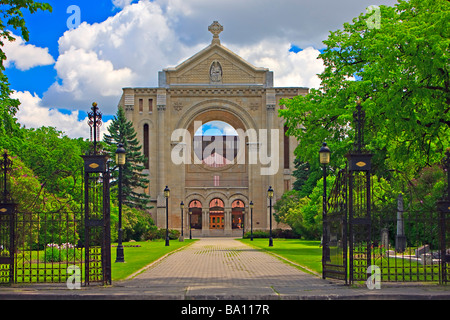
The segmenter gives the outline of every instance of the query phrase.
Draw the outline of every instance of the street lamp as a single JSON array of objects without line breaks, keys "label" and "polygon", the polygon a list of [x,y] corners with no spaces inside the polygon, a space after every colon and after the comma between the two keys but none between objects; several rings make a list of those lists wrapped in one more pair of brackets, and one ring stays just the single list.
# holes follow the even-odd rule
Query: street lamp
[{"label": "street lamp", "polygon": [[179,240],[181,242],[185,241],[184,240],[184,236],[183,227],[184,222],[183,218],[184,214],[184,204],[182,200],[180,204],[181,214],[181,236]]},{"label": "street lamp", "polygon": [[245,210],[243,207],[242,216],[242,237],[244,240],[245,234]]},{"label": "street lamp", "polygon": [[164,190],[164,196],[166,199],[166,233],[165,246],[169,246],[169,239],[168,222],[168,199],[170,195],[170,190],[167,185]]},{"label": "street lamp", "polygon": [[331,152],[326,143],[324,141],[319,151],[319,159],[320,163],[323,167],[323,254],[322,252],[323,258],[323,263],[326,261],[330,261],[330,256],[328,244],[328,238],[326,221],[327,217],[327,196],[326,185],[327,187],[326,180],[326,168],[330,161],[330,156]]},{"label": "street lamp", "polygon": [[250,238],[252,242],[253,240],[253,209],[254,205],[252,201],[251,200],[249,205],[250,207],[251,217],[250,215],[251,227],[251,234]]},{"label": "street lamp", "polygon": [[271,247],[273,246],[272,229],[272,200],[274,193],[272,186],[269,186],[268,193],[268,195],[270,203],[269,202],[270,209],[270,213],[269,217],[270,223],[270,228],[269,243],[269,247]]},{"label": "street lamp", "polygon": [[190,208],[189,211],[189,238],[192,239],[192,235],[191,220],[192,212],[192,208]]},{"label": "street lamp", "polygon": [[115,150],[116,159],[116,163],[119,167],[119,215],[118,238],[118,242],[116,258],[116,262],[125,262],[124,257],[124,252],[122,242],[122,179],[123,174],[122,169],[126,162],[126,152],[124,148],[122,143],[119,143],[116,152]]},{"label": "street lamp", "polygon": [[319,155],[320,163],[321,164],[325,166],[330,163],[330,155],[331,151],[330,150],[325,142],[324,143],[323,141],[322,146],[319,151]]}]

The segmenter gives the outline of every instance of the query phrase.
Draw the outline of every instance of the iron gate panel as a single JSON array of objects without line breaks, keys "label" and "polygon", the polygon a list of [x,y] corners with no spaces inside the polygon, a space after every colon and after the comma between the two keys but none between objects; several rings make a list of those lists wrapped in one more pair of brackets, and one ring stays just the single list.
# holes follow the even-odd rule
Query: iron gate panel
[{"label": "iron gate panel", "polygon": [[347,183],[346,170],[340,170],[338,174],[331,192],[331,196],[327,204],[327,210],[324,217],[323,252],[322,262],[323,272],[323,278],[330,278],[347,281]]},{"label": "iron gate panel", "polygon": [[0,204],[0,284],[11,283],[13,282],[14,272],[14,255],[15,251],[14,240],[14,232],[15,204]]},{"label": "iron gate panel", "polygon": [[359,281],[367,279],[367,269],[371,264],[371,214],[370,179],[370,171],[349,171],[349,204],[348,208],[349,212],[349,230],[350,252],[350,282]]},{"label": "iron gate panel", "polygon": [[[440,226],[439,234],[440,238],[440,253],[439,255],[441,259],[440,262],[440,276],[441,282],[446,284],[450,282],[450,218],[450,200],[443,200],[438,202],[438,206]],[[447,188],[450,195],[450,182]],[[448,173],[449,177],[448,178],[450,181],[450,173]]]},{"label": "iron gate panel", "polygon": [[57,199],[52,199],[51,203],[46,203],[47,210],[42,206],[29,209],[23,208],[17,211],[15,225],[15,243],[16,250],[14,283],[65,283],[70,275],[68,267],[83,269],[84,262],[83,257],[83,249],[80,245],[80,238],[83,234],[82,213],[79,203],[61,202]]},{"label": "iron gate panel", "polygon": [[13,202],[9,190],[9,182],[8,175],[10,174],[12,167],[12,161],[5,150],[0,159],[0,284],[8,284],[13,282],[14,270],[14,264],[15,244],[14,223],[16,206]]},{"label": "iron gate panel", "polygon": [[[439,214],[434,210],[413,210],[409,208],[399,214],[394,210],[382,210],[384,211],[373,210],[372,215],[372,264],[379,268],[381,280],[383,282],[440,282],[440,227]],[[399,229],[403,230],[401,233],[403,241],[399,243],[398,238]]]},{"label": "iron gate panel", "polygon": [[110,202],[109,184],[110,176],[106,164],[107,156],[83,156],[85,163],[85,263],[85,284],[88,285],[96,283],[103,284],[111,284],[111,260],[110,225]]}]

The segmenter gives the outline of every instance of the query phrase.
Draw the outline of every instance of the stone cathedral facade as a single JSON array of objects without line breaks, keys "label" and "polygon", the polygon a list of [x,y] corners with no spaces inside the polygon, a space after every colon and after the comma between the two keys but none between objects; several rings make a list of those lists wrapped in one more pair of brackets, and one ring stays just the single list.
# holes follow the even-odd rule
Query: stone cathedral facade
[{"label": "stone cathedral facade", "polygon": [[[118,106],[125,109],[127,118],[132,121],[148,161],[144,164],[151,184],[145,191],[151,196],[153,207],[151,214],[158,227],[166,228],[166,200],[163,192],[166,186],[170,188],[168,225],[170,229],[180,229],[183,221],[184,236],[188,236],[190,226],[193,236],[241,236],[244,229],[249,232],[251,219],[254,230],[268,230],[270,226],[268,188],[272,186],[274,193],[273,203],[286,191],[292,188],[293,179],[295,138],[285,136],[284,120],[278,116],[278,109],[283,107],[280,103],[280,99],[306,94],[309,89],[300,87],[273,87],[273,73],[265,68],[255,67],[222,45],[219,36],[224,28],[216,21],[207,29],[214,35],[210,45],[176,67],[160,70],[158,88],[125,88]],[[235,133],[231,135],[203,135],[198,131],[212,121],[219,121],[233,128]],[[254,204],[252,219],[250,213],[250,202]],[[182,201],[185,206],[184,211],[179,207]],[[273,228],[280,227],[272,220]]]}]

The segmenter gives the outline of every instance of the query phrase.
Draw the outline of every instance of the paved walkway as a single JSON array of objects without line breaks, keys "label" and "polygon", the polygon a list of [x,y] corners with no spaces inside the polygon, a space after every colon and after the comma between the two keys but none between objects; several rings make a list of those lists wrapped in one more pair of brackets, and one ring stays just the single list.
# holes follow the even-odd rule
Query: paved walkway
[{"label": "paved walkway", "polygon": [[323,289],[330,286],[329,282],[301,271],[269,254],[254,249],[237,240],[224,238],[220,239],[206,238],[196,242],[188,247],[167,257],[130,281],[126,281],[118,284],[124,288],[138,288],[167,292],[169,287],[172,293],[188,297],[205,298],[233,298],[244,296],[248,299],[277,299],[282,295],[306,290]]},{"label": "paved walkway", "polygon": [[144,271],[130,280],[113,282],[112,286],[83,288],[79,290],[68,290],[65,284],[47,284],[27,286],[14,286],[10,288],[0,288],[0,299],[142,299],[199,300],[203,299],[214,300],[239,300],[322,299],[450,299],[450,289],[446,286],[427,285],[423,286],[407,284],[382,285],[381,290],[370,290],[364,287],[357,288],[345,286],[341,283],[335,283],[304,272],[270,254],[256,250],[234,239],[222,238],[203,238],[151,265]]}]

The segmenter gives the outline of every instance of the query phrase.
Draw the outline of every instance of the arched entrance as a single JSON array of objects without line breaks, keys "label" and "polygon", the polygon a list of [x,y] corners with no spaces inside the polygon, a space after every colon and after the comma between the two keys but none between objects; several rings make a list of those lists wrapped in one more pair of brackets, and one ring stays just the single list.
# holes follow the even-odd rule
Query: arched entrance
[{"label": "arched entrance", "polygon": [[187,129],[188,134],[180,140],[190,149],[188,153],[191,162],[186,162],[184,176],[186,197],[190,199],[202,199],[203,203],[201,234],[196,230],[195,235],[202,236],[238,236],[242,233],[245,203],[248,203],[249,174],[248,147],[251,138],[246,134],[249,128],[252,134],[256,129],[252,118],[248,116],[245,109],[234,103],[229,103],[224,100],[213,99],[193,106],[187,117],[180,120],[180,127]]},{"label": "arched entrance", "polygon": [[244,228],[244,211],[245,209],[244,202],[238,199],[238,200],[233,201],[232,206],[232,229],[240,229]]},{"label": "arched entrance", "polygon": [[197,229],[201,230],[202,228],[202,203],[198,200],[192,200],[189,204],[190,225],[191,230],[192,229]]},{"label": "arched entrance", "polygon": [[224,203],[221,199],[217,198],[215,198],[210,202],[209,211],[209,229],[216,230],[223,230],[225,226],[224,207]]}]

